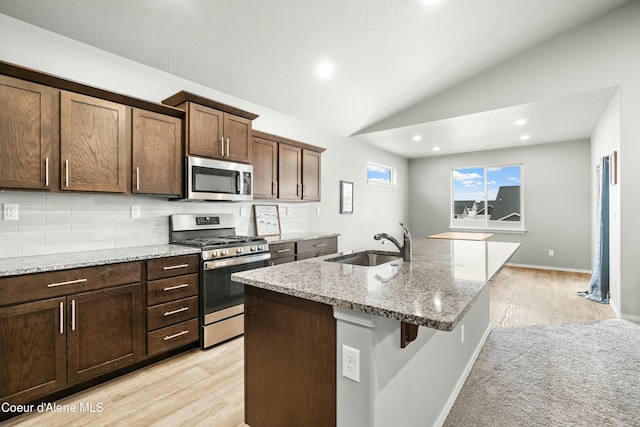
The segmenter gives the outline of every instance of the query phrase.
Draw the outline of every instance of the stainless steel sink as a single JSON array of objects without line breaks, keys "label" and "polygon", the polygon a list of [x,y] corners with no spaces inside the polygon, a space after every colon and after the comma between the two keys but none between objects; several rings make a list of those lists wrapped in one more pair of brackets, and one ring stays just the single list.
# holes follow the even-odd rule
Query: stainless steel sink
[{"label": "stainless steel sink", "polygon": [[379,251],[372,250],[343,255],[325,260],[326,261],[347,264],[371,267],[372,266],[376,266],[390,262],[403,260],[399,253]]}]

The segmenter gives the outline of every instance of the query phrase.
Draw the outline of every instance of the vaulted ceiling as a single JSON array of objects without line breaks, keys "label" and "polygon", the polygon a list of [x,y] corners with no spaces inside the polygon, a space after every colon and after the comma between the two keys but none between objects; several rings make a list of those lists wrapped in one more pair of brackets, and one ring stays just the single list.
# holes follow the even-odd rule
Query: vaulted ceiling
[{"label": "vaulted ceiling", "polygon": [[[353,135],[514,55],[617,8],[629,0],[314,0],[299,1],[273,0],[218,1],[196,0],[0,0],[0,12],[54,32],[314,124],[343,135]],[[456,130],[475,129],[477,135],[501,133],[495,118],[508,122],[520,107],[515,110],[435,124],[424,124],[427,132],[434,132],[444,143],[457,141]],[[571,137],[584,134],[584,122],[603,112],[604,93],[579,95],[576,100],[559,100],[555,108],[575,109],[576,127]],[[395,129],[357,137],[407,157],[433,154],[431,148],[388,143],[403,132],[412,133],[411,129]],[[537,104],[522,107],[538,115]],[[542,110],[552,108],[548,104],[539,106]],[[480,141],[474,147],[488,145]]]}]

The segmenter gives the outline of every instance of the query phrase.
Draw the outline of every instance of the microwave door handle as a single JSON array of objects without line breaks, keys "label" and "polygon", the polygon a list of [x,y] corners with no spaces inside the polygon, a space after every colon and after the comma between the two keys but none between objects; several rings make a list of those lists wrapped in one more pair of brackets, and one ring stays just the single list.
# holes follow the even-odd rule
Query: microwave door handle
[{"label": "microwave door handle", "polygon": [[236,190],[237,188],[237,194],[243,194],[242,184],[243,184],[242,176],[242,172],[238,172],[236,177],[237,183]]}]

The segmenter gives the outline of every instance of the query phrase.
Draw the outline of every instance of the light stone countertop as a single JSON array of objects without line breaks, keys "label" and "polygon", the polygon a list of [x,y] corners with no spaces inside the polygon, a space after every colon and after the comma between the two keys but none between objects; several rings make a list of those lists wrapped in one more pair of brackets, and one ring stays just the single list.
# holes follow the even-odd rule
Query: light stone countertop
[{"label": "light stone countertop", "polygon": [[308,240],[333,237],[337,237],[340,235],[338,233],[324,232],[296,232],[294,233],[284,233],[280,235],[270,236],[263,236],[270,244],[285,243]]},{"label": "light stone countertop", "polygon": [[168,244],[160,245],[134,247],[91,251],[67,253],[49,255],[7,258],[0,258],[0,277],[4,277],[69,269],[135,261],[174,256],[201,253],[199,248]]},{"label": "light stone countertop", "polygon": [[498,273],[520,246],[516,243],[480,241],[445,240],[413,238],[413,260],[409,262],[398,260],[375,267],[367,267],[325,261],[341,254],[336,254],[258,269],[234,273],[232,279],[248,285],[318,302],[399,320],[409,323],[450,332],[474,304],[478,296],[488,285],[493,276]]}]

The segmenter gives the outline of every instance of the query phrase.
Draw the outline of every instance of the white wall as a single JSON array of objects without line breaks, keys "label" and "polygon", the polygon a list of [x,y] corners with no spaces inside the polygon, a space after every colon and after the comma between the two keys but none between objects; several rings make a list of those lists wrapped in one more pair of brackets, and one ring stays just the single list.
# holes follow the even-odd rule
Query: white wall
[{"label": "white wall", "polygon": [[620,106],[619,195],[620,199],[619,214],[620,240],[619,250],[620,262],[620,309],[623,316],[640,319],[640,264],[637,259],[640,224],[636,217],[640,209],[640,200],[636,188],[640,178],[640,169],[632,165],[640,156],[640,59],[637,46],[640,39],[640,1],[632,1],[611,13],[535,47],[417,105],[379,124],[376,129],[396,127],[538,101],[587,91],[620,86]]},{"label": "white wall", "polygon": [[[592,217],[593,229],[596,230],[598,199],[598,176],[595,169],[600,162],[601,157],[609,155],[613,152],[620,150],[620,96],[619,91],[613,97],[594,132],[591,139],[591,181]],[[619,218],[620,214],[620,185],[609,186],[610,194],[610,292],[610,302],[617,314],[622,304],[619,283],[621,269],[620,256],[621,231]],[[594,231],[591,245],[593,254],[595,249],[596,236]]]},{"label": "white wall", "polygon": [[[590,270],[591,205],[590,200],[590,141],[583,140],[453,155],[428,157],[410,161],[410,224],[415,235],[424,236],[449,230],[450,217],[450,175],[453,168],[522,163],[526,234],[494,233],[493,241],[521,242],[521,247],[512,259],[511,263],[580,270]],[[554,249],[555,257],[548,257],[548,249]]]},{"label": "white wall", "polygon": [[[363,427],[410,426],[437,426],[442,425],[462,386],[490,330],[489,313],[489,289],[486,288],[458,325],[449,333],[419,326],[417,339],[404,348],[400,348],[400,322],[394,319],[380,317],[345,309],[333,310],[337,320],[337,426]],[[360,383],[355,382],[342,376],[342,345],[346,345],[360,350]],[[465,341],[461,343],[461,325],[465,325]]]},{"label": "white wall", "polygon": [[[352,139],[331,133],[317,127],[249,102],[131,61],[0,14],[0,60],[6,61],[126,95],[157,102],[183,89],[260,115],[253,128],[327,148],[322,157],[322,202],[309,204],[286,204],[292,208],[290,217],[282,218],[284,232],[309,231],[330,231],[340,233],[339,246],[341,250],[372,246],[374,234],[381,231],[393,232],[399,221],[406,221],[408,192],[406,187],[408,164],[407,160]],[[6,191],[0,193],[0,203],[19,203],[21,219],[16,222],[0,221],[0,257],[96,249],[168,242],[167,215],[182,212],[241,212],[239,204],[175,204],[159,198],[117,196],[50,194]],[[371,187],[365,184],[367,159],[398,168],[400,188]],[[355,206],[353,215],[339,215],[339,180],[353,181],[355,185]],[[134,204],[143,205],[142,218],[134,221],[128,218],[128,208]],[[239,218],[239,232],[253,232],[251,216]],[[68,241],[63,237],[71,231]]]}]

